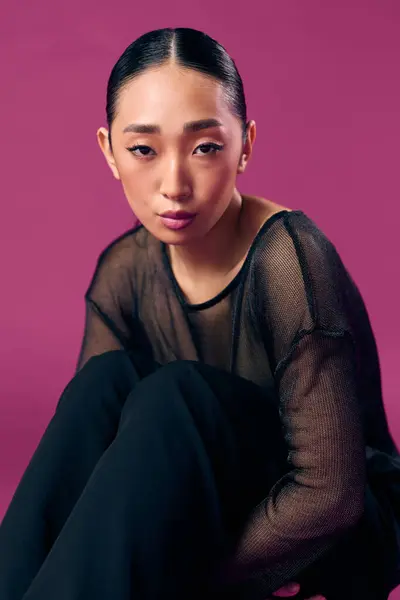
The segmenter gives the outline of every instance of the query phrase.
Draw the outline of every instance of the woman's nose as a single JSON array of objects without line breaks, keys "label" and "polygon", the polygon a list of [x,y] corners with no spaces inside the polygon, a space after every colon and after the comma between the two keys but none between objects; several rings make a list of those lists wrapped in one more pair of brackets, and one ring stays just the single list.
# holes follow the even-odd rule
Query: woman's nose
[{"label": "woman's nose", "polygon": [[188,179],[188,175],[182,163],[175,159],[170,161],[162,175],[162,180],[160,188],[160,193],[164,196],[172,200],[179,201],[184,201],[191,196],[191,191]]}]

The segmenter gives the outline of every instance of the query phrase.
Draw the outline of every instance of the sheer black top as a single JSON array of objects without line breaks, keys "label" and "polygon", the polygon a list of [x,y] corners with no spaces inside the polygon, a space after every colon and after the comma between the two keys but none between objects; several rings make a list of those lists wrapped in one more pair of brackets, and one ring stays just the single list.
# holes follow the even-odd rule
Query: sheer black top
[{"label": "sheer black top", "polygon": [[187,302],[174,277],[165,246],[142,226],[130,230],[115,240],[102,252],[86,295],[86,324],[77,370],[92,356],[113,349],[134,349],[162,364],[179,359],[199,360],[247,378],[276,395],[286,439],[290,448],[288,459],[291,469],[273,488],[270,494],[252,515],[236,557],[237,573],[259,580],[269,592],[296,575],[334,544],[334,535],[348,528],[359,519],[363,510],[365,475],[365,448],[369,446],[392,455],[399,454],[389,431],[382,398],[380,369],[376,344],[365,305],[358,289],[332,243],[310,218],[300,210],[281,210],[266,221],[255,238],[243,266],[230,284],[212,300],[194,305]]}]

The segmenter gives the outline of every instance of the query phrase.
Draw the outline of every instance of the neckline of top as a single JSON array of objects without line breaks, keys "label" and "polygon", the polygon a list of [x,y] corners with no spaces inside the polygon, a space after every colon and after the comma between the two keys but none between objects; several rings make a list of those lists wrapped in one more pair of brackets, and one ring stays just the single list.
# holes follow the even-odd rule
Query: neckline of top
[{"label": "neckline of top", "polygon": [[289,210],[285,209],[275,213],[265,221],[255,236],[250,246],[242,266],[238,272],[222,291],[212,298],[204,302],[191,304],[187,301],[174,275],[167,251],[167,246],[164,242],[160,242],[162,254],[163,262],[173,286],[178,299],[183,308],[187,311],[195,311],[207,309],[217,304],[224,298],[234,289],[241,279],[244,273],[247,269],[256,248],[259,240],[262,236],[271,226],[276,221],[286,215],[291,214],[305,215],[303,211],[299,210]]}]

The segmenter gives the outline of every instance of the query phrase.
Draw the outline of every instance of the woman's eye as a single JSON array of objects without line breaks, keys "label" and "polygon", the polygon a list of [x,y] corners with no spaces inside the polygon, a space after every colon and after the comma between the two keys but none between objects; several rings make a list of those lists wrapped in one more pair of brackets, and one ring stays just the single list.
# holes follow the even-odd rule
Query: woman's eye
[{"label": "woman's eye", "polygon": [[[136,156],[140,157],[140,155],[136,154],[135,153],[136,150],[140,150],[142,153],[144,149],[145,151],[151,150],[151,148],[147,146],[143,145],[138,145],[128,148],[129,151]],[[148,156],[147,152],[144,153],[146,154],[142,155],[143,156]]]},{"label": "woman's eye", "polygon": [[213,143],[205,143],[207,144],[202,144],[197,147],[196,150],[199,148],[206,149],[210,149],[210,148],[214,151],[212,152],[206,152],[205,154],[201,154],[199,155],[204,155],[215,154],[223,149],[223,145],[221,145]]},{"label": "woman's eye", "polygon": [[[195,150],[202,149],[200,156],[205,156],[215,154],[223,149],[224,146],[214,143],[206,143],[198,146]],[[150,156],[149,151],[153,151],[150,147],[143,145],[137,145],[129,148],[128,149],[131,153],[140,158]],[[141,154],[138,154],[137,151],[140,151]]]}]

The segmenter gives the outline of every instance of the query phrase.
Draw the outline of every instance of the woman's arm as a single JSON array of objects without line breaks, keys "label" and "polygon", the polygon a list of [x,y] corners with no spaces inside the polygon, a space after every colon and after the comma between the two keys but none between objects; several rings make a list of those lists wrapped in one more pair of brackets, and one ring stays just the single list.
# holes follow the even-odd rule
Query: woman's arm
[{"label": "woman's arm", "polygon": [[284,432],[290,450],[287,458],[290,471],[278,481],[264,501],[253,511],[233,556],[224,569],[225,581],[235,583],[234,598],[265,598],[287,581],[296,580],[296,576],[335,545],[339,537],[357,523],[363,513],[365,481],[365,450],[357,380],[356,344],[350,326],[350,316],[346,312],[346,291],[341,286],[346,276],[340,260],[327,240],[312,229],[292,229],[297,221],[270,232],[268,241],[260,254],[254,279],[257,287],[257,305],[272,363]]},{"label": "woman's arm", "polygon": [[90,298],[85,298],[86,309],[85,318],[84,332],[78,359],[76,369],[76,373],[81,370],[85,363],[93,356],[101,354],[107,351],[124,349],[125,345],[120,334],[115,331],[115,326],[113,320],[107,317],[107,315],[101,311],[100,307]]},{"label": "woman's arm", "polygon": [[107,247],[98,258],[96,268],[85,296],[85,307],[86,305],[84,332],[76,368],[77,373],[91,357],[112,350],[130,349],[132,342],[132,333],[133,329],[132,316],[133,305],[131,276],[132,272],[132,254],[122,240]]},{"label": "woman's arm", "polygon": [[314,332],[301,339],[280,380],[279,389],[284,430],[290,449],[288,460],[292,469],[277,482],[264,502],[257,506],[250,517],[228,568],[227,580],[231,582],[243,582],[241,598],[264,598],[289,580],[295,580],[297,575],[331,548],[337,541],[338,537],[358,521],[363,511],[365,471],[365,454],[359,416],[353,370],[353,346],[350,337],[327,337],[320,332]]}]

